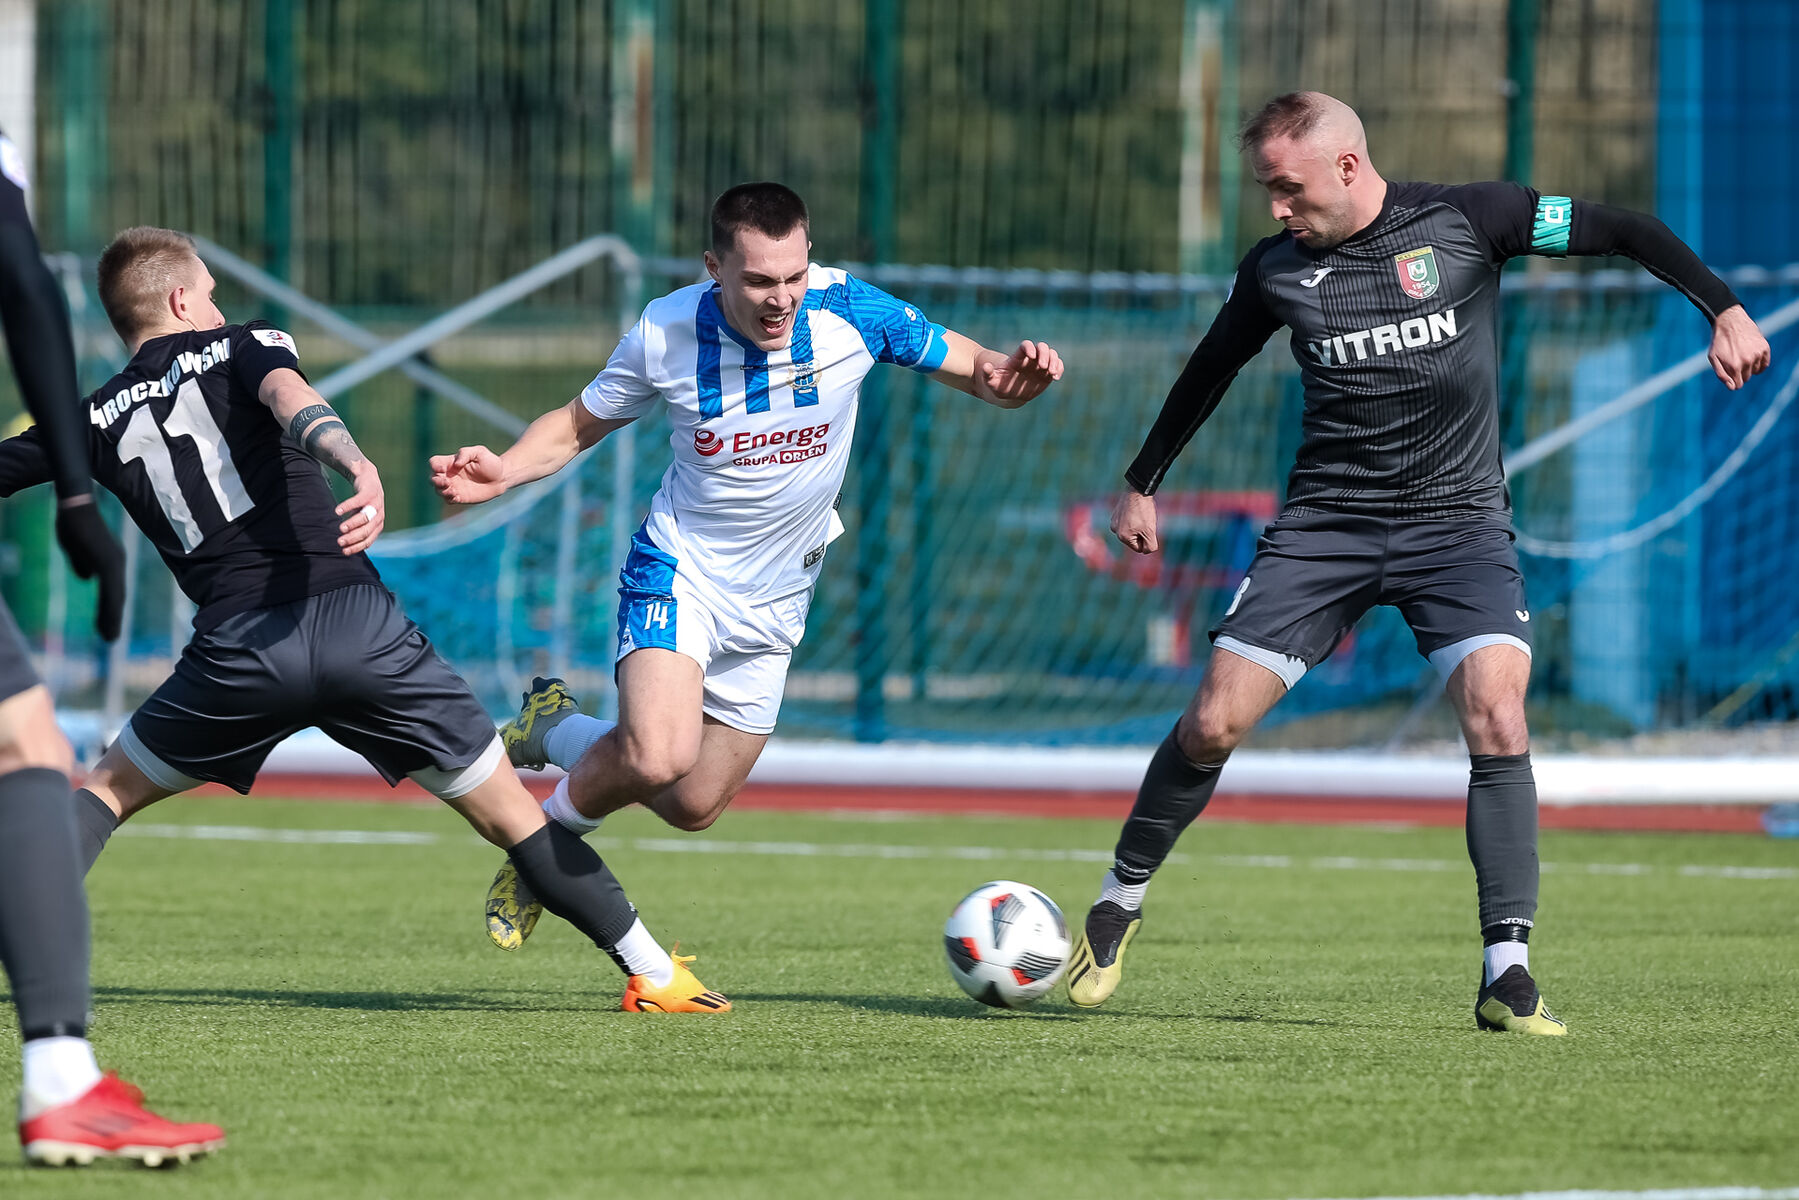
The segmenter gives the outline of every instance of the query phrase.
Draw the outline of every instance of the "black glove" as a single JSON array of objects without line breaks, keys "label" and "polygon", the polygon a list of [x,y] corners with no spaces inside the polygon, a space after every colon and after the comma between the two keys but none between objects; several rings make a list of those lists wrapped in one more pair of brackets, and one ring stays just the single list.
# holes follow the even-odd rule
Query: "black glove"
[{"label": "black glove", "polygon": [[59,502],[55,525],[57,538],[75,573],[82,579],[99,578],[95,628],[104,641],[111,642],[119,638],[126,593],[125,567],[123,550],[100,514],[91,495]]}]

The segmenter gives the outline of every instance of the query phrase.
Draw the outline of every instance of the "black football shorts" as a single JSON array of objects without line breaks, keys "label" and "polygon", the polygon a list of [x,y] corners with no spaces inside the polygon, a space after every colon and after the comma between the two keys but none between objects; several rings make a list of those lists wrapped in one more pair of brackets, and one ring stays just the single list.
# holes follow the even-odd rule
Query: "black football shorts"
[{"label": "black football shorts", "polygon": [[1370,607],[1396,606],[1414,633],[1418,650],[1447,678],[1465,655],[1487,644],[1511,644],[1529,653],[1529,612],[1509,522],[1501,516],[1449,519],[1391,519],[1335,514],[1282,515],[1264,531],[1247,574],[1223,619],[1210,631],[1214,642],[1234,650],[1245,647],[1290,664],[1291,674],[1278,663],[1263,662],[1290,683],[1326,659]]},{"label": "black football shorts", "polygon": [[[453,797],[478,785],[497,765],[499,743],[493,723],[463,679],[437,653],[383,585],[352,585],[294,602],[236,614],[190,641],[170,678],[137,710],[120,736],[121,749],[158,786],[180,792],[200,781],[219,782],[245,794],[272,748],[291,734],[313,725],[370,762],[390,784],[410,775],[440,796]],[[462,778],[485,763],[479,778]]]}]

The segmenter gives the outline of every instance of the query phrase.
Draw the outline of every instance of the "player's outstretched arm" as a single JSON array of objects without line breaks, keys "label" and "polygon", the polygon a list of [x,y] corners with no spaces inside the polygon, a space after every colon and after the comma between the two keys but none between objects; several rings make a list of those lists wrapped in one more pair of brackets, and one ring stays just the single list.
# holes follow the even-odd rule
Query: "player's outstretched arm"
[{"label": "player's outstretched arm", "polygon": [[610,433],[630,423],[630,419],[605,420],[595,416],[579,396],[564,407],[552,410],[536,419],[504,454],[496,454],[485,446],[462,447],[455,454],[430,457],[432,483],[447,502],[458,504],[477,504],[493,499],[512,488],[553,474]]},{"label": "player's outstretched arm", "polygon": [[990,349],[952,330],[945,330],[947,353],[942,366],[932,373],[932,378],[998,407],[1012,409],[1021,407],[1040,395],[1064,374],[1064,366],[1058,353],[1046,343],[1024,340],[1009,356]]},{"label": "player's outstretched arm", "polygon": [[343,476],[353,486],[354,494],[335,508],[341,520],[338,543],[345,556],[367,551],[385,525],[384,493],[378,471],[361,451],[339,416],[296,370],[280,367],[265,375],[259,390],[259,400],[268,407],[295,443],[316,460]]},{"label": "player's outstretched arm", "polygon": [[1737,390],[1770,365],[1770,351],[1766,339],[1727,284],[1705,266],[1697,254],[1660,220],[1652,215],[1576,199],[1569,204],[1570,223],[1566,253],[1579,256],[1625,255],[1686,296],[1713,324],[1713,336],[1708,358],[1717,376],[1730,390]]}]

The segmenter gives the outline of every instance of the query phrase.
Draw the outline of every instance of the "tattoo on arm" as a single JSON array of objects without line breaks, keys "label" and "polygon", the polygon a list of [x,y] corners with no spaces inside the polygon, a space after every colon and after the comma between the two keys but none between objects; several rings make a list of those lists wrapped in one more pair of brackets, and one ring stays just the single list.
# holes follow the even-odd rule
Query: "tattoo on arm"
[{"label": "tattoo on arm", "polygon": [[365,458],[345,425],[329,405],[321,403],[307,406],[294,415],[289,425],[288,434],[309,455],[347,479],[353,478],[353,468]]},{"label": "tattoo on arm", "polygon": [[335,411],[327,404],[320,403],[303,407],[291,420],[288,429],[289,436],[297,443],[304,445],[302,434],[306,427],[314,421],[326,417],[335,417]]},{"label": "tattoo on arm", "polygon": [[317,422],[308,432],[302,445],[307,453],[345,478],[352,480],[355,466],[364,461],[364,456],[342,421],[334,418]]}]

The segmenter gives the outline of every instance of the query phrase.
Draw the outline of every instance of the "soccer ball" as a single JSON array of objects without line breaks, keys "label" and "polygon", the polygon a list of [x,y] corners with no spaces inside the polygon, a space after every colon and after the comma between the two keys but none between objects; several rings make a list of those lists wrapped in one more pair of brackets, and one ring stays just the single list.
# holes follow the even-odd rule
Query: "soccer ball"
[{"label": "soccer ball", "polygon": [[945,925],[944,940],[950,975],[972,998],[993,1007],[1024,1008],[1050,991],[1062,977],[1071,948],[1066,920],[1057,905],[1034,887],[1013,881],[994,881],[975,889],[957,905]]}]

